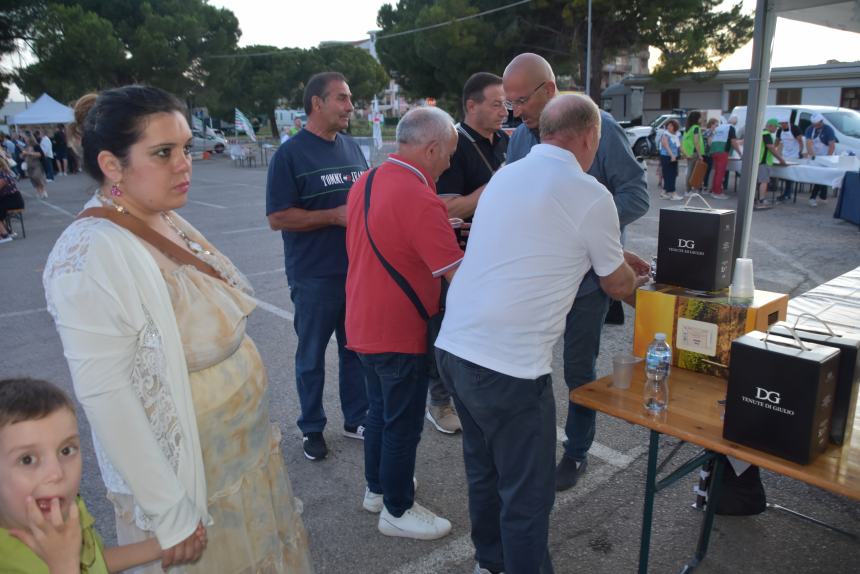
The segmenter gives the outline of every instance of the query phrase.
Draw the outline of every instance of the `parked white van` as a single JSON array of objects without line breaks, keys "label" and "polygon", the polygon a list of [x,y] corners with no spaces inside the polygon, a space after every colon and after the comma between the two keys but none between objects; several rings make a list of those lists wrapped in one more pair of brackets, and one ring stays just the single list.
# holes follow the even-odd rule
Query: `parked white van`
[{"label": "parked white van", "polygon": [[[852,109],[839,107],[812,105],[770,105],[766,107],[765,120],[773,117],[780,120],[787,119],[790,123],[799,127],[804,134],[810,124],[812,115],[819,113],[824,117],[825,124],[829,125],[834,131],[838,141],[835,148],[835,154],[840,155],[844,152],[851,152],[860,157],[860,113]],[[736,129],[739,138],[743,138],[747,110],[747,106],[736,106],[730,114],[738,117]]]}]

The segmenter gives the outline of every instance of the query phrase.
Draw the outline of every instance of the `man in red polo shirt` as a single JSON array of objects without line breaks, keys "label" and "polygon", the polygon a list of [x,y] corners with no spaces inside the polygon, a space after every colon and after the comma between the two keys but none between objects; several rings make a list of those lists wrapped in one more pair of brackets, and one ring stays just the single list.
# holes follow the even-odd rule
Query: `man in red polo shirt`
[{"label": "man in red polo shirt", "polygon": [[[436,196],[435,181],[448,167],[458,141],[452,117],[436,107],[413,109],[402,118],[397,127],[398,152],[392,155],[378,168],[364,174],[351,188],[347,202],[347,253],[349,261],[346,285],[346,327],[348,348],[358,353],[365,373],[369,405],[365,426],[365,476],[368,483],[362,507],[380,515],[377,528],[385,535],[430,540],[448,535],[452,524],[414,501],[414,472],[416,452],[423,425],[425,402],[428,387],[426,321],[380,260],[371,243],[371,239],[381,255],[412,288],[429,316],[438,313],[442,276],[450,281],[463,255],[450,224],[444,203]],[[372,182],[367,218],[365,206],[368,179]]]}]

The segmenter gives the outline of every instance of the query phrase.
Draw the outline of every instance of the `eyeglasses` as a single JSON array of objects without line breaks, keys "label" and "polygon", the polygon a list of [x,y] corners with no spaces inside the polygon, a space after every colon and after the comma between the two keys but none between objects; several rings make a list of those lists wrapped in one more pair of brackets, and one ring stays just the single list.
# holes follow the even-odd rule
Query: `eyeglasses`
[{"label": "eyeglasses", "polygon": [[504,107],[510,111],[516,107],[520,107],[525,105],[529,100],[539,89],[545,85],[546,81],[539,84],[529,95],[522,97],[512,101],[510,100],[504,100]]}]

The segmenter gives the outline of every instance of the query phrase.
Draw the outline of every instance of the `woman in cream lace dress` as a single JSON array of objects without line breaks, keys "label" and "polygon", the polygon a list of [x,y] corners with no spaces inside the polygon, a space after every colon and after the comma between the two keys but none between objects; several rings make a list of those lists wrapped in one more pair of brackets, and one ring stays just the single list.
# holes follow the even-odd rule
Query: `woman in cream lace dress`
[{"label": "woman in cream lace dress", "polygon": [[[45,293],[69,363],[76,394],[90,421],[100,469],[116,514],[119,544],[156,536],[163,550],[162,560],[140,572],[161,572],[162,566],[172,566],[170,572],[244,574],[310,573],[306,535],[280,452],[278,426],[270,424],[266,398],[267,377],[259,353],[245,331],[247,318],[255,306],[249,284],[233,265],[173,210],[185,204],[190,181],[189,131],[181,102],[157,88],[130,86],[82,100],[75,112],[84,151],[84,166],[102,185],[87,207],[108,207],[116,220],[91,211],[71,224],[57,241],[44,271]],[[210,275],[193,265],[179,263],[169,249],[158,248],[129,231],[128,221],[138,222],[215,269]]]}]

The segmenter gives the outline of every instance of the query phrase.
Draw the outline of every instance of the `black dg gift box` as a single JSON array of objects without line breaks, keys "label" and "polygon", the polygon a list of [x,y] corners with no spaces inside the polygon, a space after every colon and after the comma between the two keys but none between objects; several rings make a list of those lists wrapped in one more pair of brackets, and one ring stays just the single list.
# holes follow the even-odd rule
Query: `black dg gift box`
[{"label": "black dg gift box", "polygon": [[[805,325],[794,330],[801,340],[829,346],[839,349],[840,357],[831,423],[830,439],[834,444],[841,445],[850,439],[850,434],[853,424],[857,398],[860,385],[860,338],[836,331],[831,334],[824,326],[819,327]],[[789,325],[784,322],[779,322],[770,327],[771,332],[781,335],[790,336]]]},{"label": "black dg gift box", "polygon": [[702,291],[714,291],[728,287],[732,277],[735,210],[679,206],[660,209],[658,240],[657,282]]},{"label": "black dg gift box", "polygon": [[805,342],[806,349],[802,349],[793,338],[770,335],[765,342],[765,333],[754,331],[736,339],[732,344],[723,436],[727,439],[801,464],[808,464],[827,447],[839,359],[839,352],[836,348]]}]

